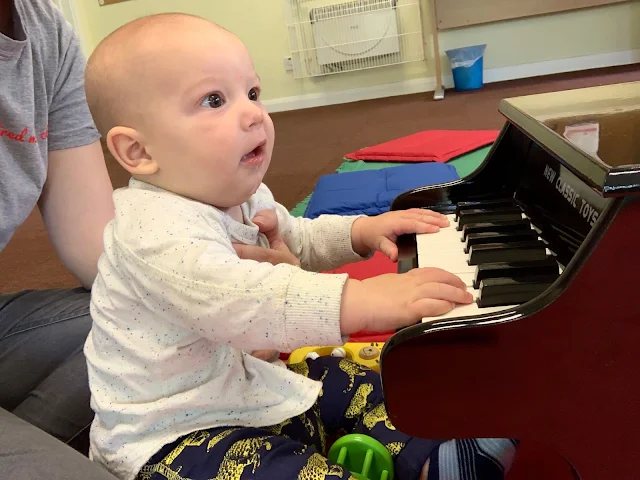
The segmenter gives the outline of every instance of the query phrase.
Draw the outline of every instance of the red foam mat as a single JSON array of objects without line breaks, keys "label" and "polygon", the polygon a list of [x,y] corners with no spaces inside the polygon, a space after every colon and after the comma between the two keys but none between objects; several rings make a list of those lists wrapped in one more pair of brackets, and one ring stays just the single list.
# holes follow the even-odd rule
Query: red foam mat
[{"label": "red foam mat", "polygon": [[428,130],[375,145],[366,147],[345,155],[345,158],[350,160],[402,162],[444,162],[493,143],[499,134],[499,130]]}]

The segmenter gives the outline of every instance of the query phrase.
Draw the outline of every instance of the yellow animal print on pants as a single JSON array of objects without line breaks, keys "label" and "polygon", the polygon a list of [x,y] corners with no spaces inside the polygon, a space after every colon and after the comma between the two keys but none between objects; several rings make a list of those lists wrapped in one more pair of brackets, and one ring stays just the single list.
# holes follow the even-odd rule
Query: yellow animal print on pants
[{"label": "yellow animal print on pants", "polygon": [[405,446],[405,444],[401,442],[393,442],[386,445],[387,450],[389,451],[391,455],[398,455]]},{"label": "yellow animal print on pants", "polygon": [[145,465],[140,471],[137,480],[150,480],[153,473],[158,473],[164,477],[168,480],[192,480],[185,477],[180,476],[179,473],[183,467],[178,467],[176,471],[171,470],[169,466],[163,463],[159,463],[154,465]]},{"label": "yellow animal print on pants", "polygon": [[386,427],[390,430],[396,430],[389,420],[384,404],[381,403],[375,407],[365,414],[363,418],[363,422],[366,427],[371,430],[380,422],[384,421]]},{"label": "yellow animal print on pants", "polygon": [[289,419],[286,419],[286,420],[279,424],[271,426],[265,427],[263,428],[276,436],[283,436],[282,431],[284,427],[291,424],[293,420]]},{"label": "yellow animal print on pants", "polygon": [[[321,382],[324,382],[325,377],[326,377],[329,371],[328,368],[325,368],[323,373],[320,379]],[[323,388],[321,388],[321,389],[318,396],[321,397],[323,396]]]},{"label": "yellow animal print on pants", "polygon": [[311,438],[315,435],[315,429],[314,425],[312,421],[306,414],[306,412],[301,413],[298,417],[302,422],[306,430]]},{"label": "yellow animal print on pants", "polygon": [[142,480],[148,480],[152,474],[157,472],[169,480],[189,480],[180,476],[179,473],[182,467],[178,467],[176,471],[173,470],[169,467],[178,456],[186,447],[193,446],[200,446],[210,435],[210,433],[205,431],[196,431],[189,435],[158,464],[145,466],[141,469],[139,479]]},{"label": "yellow animal print on pants", "polygon": [[196,431],[187,436],[168,456],[163,459],[162,464],[170,465],[185,448],[191,446],[200,446],[210,435],[210,433],[206,431]]},{"label": "yellow animal print on pants", "polygon": [[297,363],[287,365],[289,369],[294,372],[304,376],[307,377],[309,376],[309,369],[308,365],[305,361]]},{"label": "yellow animal print on pants", "polygon": [[217,435],[212,438],[209,442],[207,446],[207,453],[218,443],[232,433],[237,430],[239,429],[237,428],[232,428],[223,431]]},{"label": "yellow animal print on pants", "polygon": [[319,408],[316,403],[313,408],[315,413],[318,420],[317,424],[321,450],[323,453],[326,452],[326,433],[325,428],[320,415]]},{"label": "yellow animal print on pants", "polygon": [[320,480],[324,479],[328,476],[336,476],[339,478],[343,478],[344,472],[343,468],[338,465],[330,465],[327,463],[327,459],[316,453],[313,453],[308,459],[306,465],[299,471],[298,480]]},{"label": "yellow animal print on pants", "polygon": [[270,450],[272,446],[267,440],[272,437],[262,436],[264,437],[258,437],[239,440],[233,444],[225,454],[219,468],[218,473],[212,480],[240,480],[244,471],[248,466],[252,465],[252,473],[254,473],[260,464],[260,455],[257,451],[264,447],[266,450]]},{"label": "yellow animal print on pants", "polygon": [[369,383],[364,383],[359,386],[350,403],[350,404],[345,413],[345,418],[357,418],[366,408],[368,403],[367,401],[368,397],[373,391],[373,385]]},{"label": "yellow animal print on pants", "polygon": [[364,367],[346,359],[344,359],[339,362],[339,368],[348,375],[349,381],[348,387],[344,391],[345,393],[349,391],[353,388],[355,380],[355,376],[366,376],[366,367]]}]

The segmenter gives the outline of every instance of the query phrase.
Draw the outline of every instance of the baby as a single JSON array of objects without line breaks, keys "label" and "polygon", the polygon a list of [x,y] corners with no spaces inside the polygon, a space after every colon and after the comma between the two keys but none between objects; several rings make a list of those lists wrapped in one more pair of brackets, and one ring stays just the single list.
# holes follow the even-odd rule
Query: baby
[{"label": "baby", "polygon": [[[341,345],[350,334],[361,330],[388,331],[419,322],[422,317],[438,315],[472,299],[461,280],[449,273],[434,269],[416,269],[404,275],[390,274],[359,282],[344,275],[316,273],[368,257],[376,249],[397,260],[396,237],[403,233],[432,233],[448,223],[442,215],[424,210],[391,212],[375,217],[324,216],[314,220],[293,218],[262,182],[272,157],[275,127],[260,100],[260,82],[245,46],[235,35],[201,18],[182,14],[166,14],[140,18],[111,33],[95,50],[87,64],[86,91],[91,112],[115,159],[132,175],[129,186],[114,192],[116,215],[104,232],[104,251],[92,292],[91,312],[94,324],[85,346],[95,418],[91,430],[91,457],[121,479],[243,479],[350,478],[350,473],[325,459],[328,438],[344,432],[361,432],[380,440],[393,455],[398,479],[501,479],[513,460],[514,443],[506,439],[441,441],[412,438],[397,431],[386,416],[379,375],[344,359],[327,357],[287,366],[267,351],[290,351],[307,345]],[[268,247],[267,230],[299,259],[300,265],[262,262],[239,256],[233,244]]]}]

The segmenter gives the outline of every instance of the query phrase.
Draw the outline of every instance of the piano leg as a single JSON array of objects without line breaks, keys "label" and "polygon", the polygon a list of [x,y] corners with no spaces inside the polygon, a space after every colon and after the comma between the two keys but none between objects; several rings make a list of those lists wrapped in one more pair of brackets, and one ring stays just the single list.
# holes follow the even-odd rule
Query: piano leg
[{"label": "piano leg", "polygon": [[388,341],[383,352],[381,370],[386,407],[393,424],[406,434],[426,438],[463,438],[496,437],[528,439],[548,445],[570,461],[583,480],[640,479],[640,384],[636,377],[639,363],[640,327],[640,201],[634,200],[623,205],[608,227],[600,225],[601,237],[589,255],[575,255],[583,263],[573,280],[563,291],[544,293],[557,297],[544,308],[521,319],[501,324],[469,326],[463,322],[449,330],[429,331],[429,324],[416,325],[398,333]]}]

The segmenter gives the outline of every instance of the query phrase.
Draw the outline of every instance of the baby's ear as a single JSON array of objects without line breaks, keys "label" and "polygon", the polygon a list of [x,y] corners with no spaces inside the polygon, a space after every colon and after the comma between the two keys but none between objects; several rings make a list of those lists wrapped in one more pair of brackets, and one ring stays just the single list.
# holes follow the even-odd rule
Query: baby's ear
[{"label": "baby's ear", "polygon": [[121,166],[133,175],[150,175],[158,172],[158,165],[146,151],[145,144],[141,134],[136,130],[128,127],[116,126],[109,131],[106,138],[108,149]]}]

